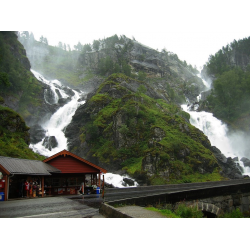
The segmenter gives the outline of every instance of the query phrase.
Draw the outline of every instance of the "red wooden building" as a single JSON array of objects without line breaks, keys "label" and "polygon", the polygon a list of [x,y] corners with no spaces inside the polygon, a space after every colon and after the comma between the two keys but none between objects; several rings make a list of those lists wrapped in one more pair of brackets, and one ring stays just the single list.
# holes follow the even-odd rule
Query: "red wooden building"
[{"label": "red wooden building", "polygon": [[[81,187],[84,193],[94,192],[96,189],[101,188],[101,174],[107,173],[106,170],[72,153],[66,150],[64,150],[44,160],[43,162],[34,160],[20,159],[0,156],[0,171],[2,176],[2,180],[0,180],[0,194],[4,194],[4,200],[8,200],[10,198],[15,198],[20,197],[20,185],[25,181],[31,182],[35,181],[40,188],[42,198],[44,194],[48,195],[78,194]],[[36,197],[31,195],[28,197]],[[103,177],[103,184],[104,182],[104,175]]]},{"label": "red wooden building", "polygon": [[66,150],[64,150],[42,161],[54,167],[61,172],[50,176],[45,176],[44,186],[46,193],[50,195],[63,194],[76,194],[82,185],[84,185],[84,193],[92,191],[96,187],[100,187],[101,183],[101,173],[105,174],[107,171],[104,169],[76,155]]}]

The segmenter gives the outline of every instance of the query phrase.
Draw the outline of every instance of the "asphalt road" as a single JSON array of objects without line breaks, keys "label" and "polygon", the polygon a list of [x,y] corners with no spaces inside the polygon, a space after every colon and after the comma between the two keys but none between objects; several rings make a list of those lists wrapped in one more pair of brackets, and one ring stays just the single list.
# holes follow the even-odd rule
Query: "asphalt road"
[{"label": "asphalt road", "polygon": [[102,201],[103,201],[100,195],[90,195],[86,196],[76,195],[74,196],[70,196],[50,197],[40,198],[26,199],[10,200],[5,202],[1,201],[0,204],[0,218],[105,218],[99,214],[99,207]]}]

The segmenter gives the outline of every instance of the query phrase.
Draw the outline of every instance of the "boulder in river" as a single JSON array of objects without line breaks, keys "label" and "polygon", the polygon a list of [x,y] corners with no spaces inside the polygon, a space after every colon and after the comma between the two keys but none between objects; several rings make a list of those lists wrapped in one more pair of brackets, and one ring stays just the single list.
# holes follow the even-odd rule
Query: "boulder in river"
[{"label": "boulder in river", "polygon": [[244,163],[244,167],[250,167],[250,160],[248,158],[244,157],[243,157],[239,160],[242,161]]},{"label": "boulder in river", "polygon": [[50,150],[51,152],[52,148],[54,148],[58,146],[58,143],[55,136],[46,136],[44,140],[42,145],[46,148]]},{"label": "boulder in river", "polygon": [[35,144],[41,141],[43,141],[41,140],[45,137],[46,131],[38,124],[36,124],[29,128],[31,129],[29,130],[30,136],[30,142],[33,144]]}]

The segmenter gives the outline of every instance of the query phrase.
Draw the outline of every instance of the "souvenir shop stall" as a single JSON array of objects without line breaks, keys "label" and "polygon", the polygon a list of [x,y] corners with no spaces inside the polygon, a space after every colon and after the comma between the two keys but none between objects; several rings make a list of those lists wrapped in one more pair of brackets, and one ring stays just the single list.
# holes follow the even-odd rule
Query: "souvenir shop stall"
[{"label": "souvenir shop stall", "polygon": [[99,193],[101,186],[101,181],[104,177],[100,176],[108,171],[78,156],[66,150],[64,150],[44,160],[43,162],[47,163],[56,168],[60,170],[60,174],[54,174],[51,176],[46,176],[44,186],[46,195],[58,195],[65,194],[63,195],[74,194],[82,194]]},{"label": "souvenir shop stall", "polygon": [[59,173],[59,170],[51,166],[40,161],[24,159],[15,158],[7,157],[0,156],[0,161],[1,183],[0,187],[2,187],[1,191],[1,199],[5,201],[9,199],[18,198],[44,197],[44,177],[49,176],[53,173]]}]

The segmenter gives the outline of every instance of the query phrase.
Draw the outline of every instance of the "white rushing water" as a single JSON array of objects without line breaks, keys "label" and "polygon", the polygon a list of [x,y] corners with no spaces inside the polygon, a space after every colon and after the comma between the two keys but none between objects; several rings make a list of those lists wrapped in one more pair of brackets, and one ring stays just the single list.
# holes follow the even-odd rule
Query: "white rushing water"
[{"label": "white rushing water", "polygon": [[[213,114],[208,112],[202,111],[201,112],[195,111],[190,111],[188,105],[185,104],[181,106],[183,110],[190,114],[190,123],[197,128],[202,131],[207,136],[210,141],[212,146],[216,146],[221,152],[223,154],[227,157],[238,157],[239,161],[243,157],[249,157],[247,142],[248,142],[246,136],[243,132],[229,132],[227,125],[220,120],[213,116]],[[243,162],[237,161],[243,169],[245,174],[250,176],[250,167],[244,167]],[[207,82],[203,80],[204,83],[207,89],[205,90],[209,90],[210,86]],[[198,101],[201,96],[197,97]],[[199,107],[194,107],[195,110]]]},{"label": "white rushing water", "polygon": [[[115,187],[121,188],[128,187],[135,187],[140,185],[133,179],[127,175],[122,176],[117,174],[110,173],[106,173],[105,176],[105,182],[109,184],[111,184]],[[130,186],[124,182],[123,178],[127,178],[133,181],[134,181],[134,185]]]},{"label": "white rushing water", "polygon": [[[55,136],[58,143],[58,146],[49,150],[43,146],[43,140],[36,144],[30,144],[30,148],[34,151],[45,156],[49,157],[65,149],[67,150],[67,138],[65,137],[64,130],[71,121],[76,109],[86,101],[79,102],[80,95],[77,91],[73,90],[74,94],[71,98],[71,101],[66,104],[62,107],[57,110],[49,119],[42,124],[40,124],[46,132],[46,136]],[[64,87],[60,81],[56,80],[50,81],[46,79],[39,73],[33,70],[31,70],[37,79],[47,84],[49,88],[45,90],[44,97],[45,100],[49,105],[57,103],[59,99],[58,92],[60,93],[61,97],[66,98],[70,97],[63,89]],[[124,187],[135,187],[140,185],[134,180],[127,175],[122,176],[117,174],[109,173],[105,173],[105,182],[119,188]],[[124,182],[123,178],[127,178],[134,181],[134,185],[130,186]]]},{"label": "white rushing water", "polygon": [[[71,90],[75,93],[73,97],[71,97],[71,101],[66,104],[62,107],[57,110],[50,118],[50,119],[46,121],[42,124],[40,124],[46,132],[46,136],[55,136],[58,143],[58,146],[49,150],[43,146],[43,140],[36,144],[31,144],[30,146],[34,151],[39,153],[48,157],[57,153],[67,148],[67,138],[65,137],[64,130],[71,121],[74,114],[78,106],[84,103],[84,101],[78,102],[80,96],[78,92],[74,90]],[[35,71],[31,70],[37,79],[43,82],[49,86],[51,91],[53,94],[52,99],[53,103],[57,103],[59,99],[57,92],[60,92],[61,96],[65,98],[69,97],[62,88],[64,87],[60,81],[56,80],[49,81],[42,76],[42,75]],[[44,96],[46,103],[52,104],[51,100],[48,100],[46,95],[47,93],[45,91]]]}]

